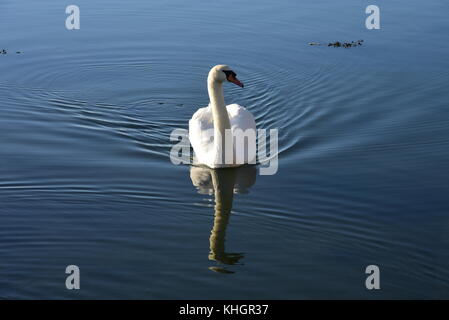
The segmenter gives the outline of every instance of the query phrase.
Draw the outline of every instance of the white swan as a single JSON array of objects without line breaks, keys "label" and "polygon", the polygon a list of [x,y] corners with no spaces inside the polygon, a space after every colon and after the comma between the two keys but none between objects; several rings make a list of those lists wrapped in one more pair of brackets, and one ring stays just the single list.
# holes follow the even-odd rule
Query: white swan
[{"label": "white swan", "polygon": [[[236,78],[236,74],[227,65],[217,65],[210,70],[207,81],[210,103],[208,107],[198,109],[189,122],[189,139],[195,153],[198,163],[206,165],[211,168],[229,167],[233,167],[248,163],[255,163],[255,152],[249,152],[248,149],[255,150],[255,141],[248,140],[242,147],[236,147],[236,132],[241,132],[250,129],[256,134],[256,126],[254,116],[247,110],[243,107],[237,104],[225,105],[223,90],[223,82],[228,81],[233,83],[243,88],[243,84]],[[232,138],[228,135],[232,132]]]}]

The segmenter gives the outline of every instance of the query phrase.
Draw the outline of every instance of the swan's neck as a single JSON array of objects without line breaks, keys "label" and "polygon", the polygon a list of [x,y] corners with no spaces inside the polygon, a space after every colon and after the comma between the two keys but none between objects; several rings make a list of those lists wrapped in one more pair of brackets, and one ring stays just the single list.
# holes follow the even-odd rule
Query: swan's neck
[{"label": "swan's neck", "polygon": [[[224,99],[223,91],[223,87],[222,83],[209,78],[208,81],[208,90],[212,112],[214,124],[214,133],[215,137],[221,136],[223,143],[225,135],[225,130],[230,128],[230,122],[227,111]],[[215,144],[219,143],[218,139],[214,139]]]}]

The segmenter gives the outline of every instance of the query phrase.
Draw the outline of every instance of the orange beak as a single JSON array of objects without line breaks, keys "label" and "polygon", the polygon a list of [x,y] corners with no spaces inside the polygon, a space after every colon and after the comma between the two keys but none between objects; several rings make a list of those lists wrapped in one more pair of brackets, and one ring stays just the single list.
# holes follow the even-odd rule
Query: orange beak
[{"label": "orange beak", "polygon": [[242,89],[244,86],[244,84],[239,81],[236,77],[231,75],[231,76],[228,77],[228,81],[233,83],[241,87]]}]

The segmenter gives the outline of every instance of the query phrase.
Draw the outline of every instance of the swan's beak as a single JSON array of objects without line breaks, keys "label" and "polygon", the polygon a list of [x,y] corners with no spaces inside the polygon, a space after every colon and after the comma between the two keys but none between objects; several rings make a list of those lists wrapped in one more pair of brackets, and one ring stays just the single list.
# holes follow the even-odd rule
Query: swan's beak
[{"label": "swan's beak", "polygon": [[228,81],[233,83],[241,87],[242,89],[244,86],[244,84],[239,81],[236,77],[232,76],[231,75],[228,79]]}]

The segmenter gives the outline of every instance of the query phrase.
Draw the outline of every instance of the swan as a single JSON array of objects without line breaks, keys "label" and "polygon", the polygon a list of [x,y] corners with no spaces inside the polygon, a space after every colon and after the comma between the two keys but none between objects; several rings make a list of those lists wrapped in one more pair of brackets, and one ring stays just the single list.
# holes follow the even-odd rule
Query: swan
[{"label": "swan", "polygon": [[[253,130],[255,137],[256,129],[256,125],[254,117],[248,110],[237,104],[225,105],[223,90],[223,83],[226,81],[233,83],[243,88],[244,86],[237,78],[235,73],[228,65],[217,65],[210,69],[207,80],[208,93],[210,101],[208,106],[197,110],[193,115],[189,122],[189,139],[195,153],[198,164],[206,165],[211,168],[234,167],[250,163],[255,163],[255,152],[248,152],[249,149],[255,150],[255,140],[248,139],[241,147],[236,147],[236,133],[250,129]],[[228,136],[230,132],[233,136]]]}]

